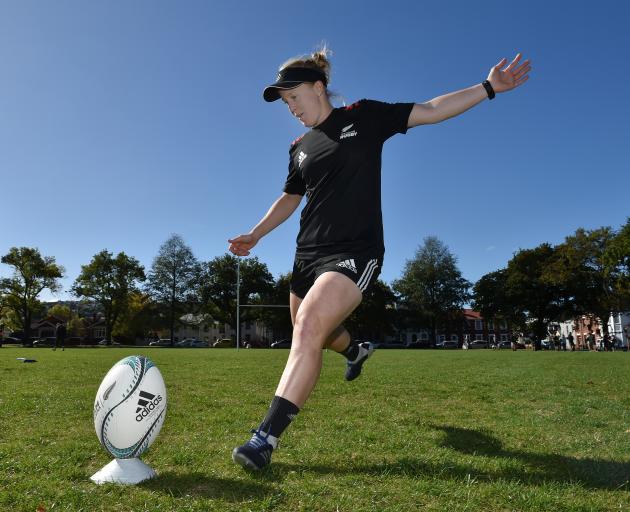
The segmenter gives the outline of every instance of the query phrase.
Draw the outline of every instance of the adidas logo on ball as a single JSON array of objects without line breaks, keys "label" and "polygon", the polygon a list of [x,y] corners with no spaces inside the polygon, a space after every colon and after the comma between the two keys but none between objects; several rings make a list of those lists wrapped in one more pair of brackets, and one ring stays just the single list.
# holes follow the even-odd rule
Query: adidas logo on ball
[{"label": "adidas logo on ball", "polygon": [[157,396],[145,391],[141,390],[139,394],[138,406],[136,410],[136,421],[139,422],[149,415],[162,400],[162,396],[157,394]]}]

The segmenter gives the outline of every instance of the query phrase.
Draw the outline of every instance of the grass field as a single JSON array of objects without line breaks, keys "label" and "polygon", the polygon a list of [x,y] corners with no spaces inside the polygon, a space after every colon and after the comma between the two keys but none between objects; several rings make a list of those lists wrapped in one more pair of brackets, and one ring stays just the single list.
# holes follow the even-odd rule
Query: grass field
[{"label": "grass field", "polygon": [[[580,353],[487,351],[377,351],[357,381],[345,383],[343,358],[335,353],[325,353],[322,377],[311,399],[284,436],[269,470],[249,474],[231,462],[231,449],[246,440],[265,412],[288,354],[287,350],[175,349],[73,349],[65,350],[0,348],[0,511],[19,511],[190,511],[305,510],[322,511],[630,511],[630,353]],[[170,398],[166,420],[159,438],[142,458],[158,472],[158,478],[134,487],[93,484],[88,478],[111,459],[98,443],[92,420],[92,405],[100,381],[115,362],[132,353],[147,355],[161,368]],[[37,358],[37,363],[27,365],[15,359],[21,356]]]}]

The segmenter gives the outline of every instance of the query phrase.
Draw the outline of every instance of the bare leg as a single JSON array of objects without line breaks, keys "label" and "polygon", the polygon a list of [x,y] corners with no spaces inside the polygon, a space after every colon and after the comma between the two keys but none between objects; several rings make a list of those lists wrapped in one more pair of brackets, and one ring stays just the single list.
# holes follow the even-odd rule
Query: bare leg
[{"label": "bare leg", "polygon": [[[326,341],[325,348],[329,348],[337,352],[342,352],[351,344],[351,338],[350,334],[343,325],[339,325],[330,335]],[[294,326],[298,310],[303,300],[293,293],[290,293],[290,308],[292,323]]]},{"label": "bare leg", "polygon": [[310,394],[319,377],[322,361],[322,349],[334,333],[334,338],[329,342],[335,345],[347,344],[349,337],[345,329],[335,334],[343,321],[360,304],[362,297],[361,291],[348,277],[336,272],[326,272],[319,277],[301,302],[295,295],[291,295],[291,305],[292,317],[295,310],[292,346],[286,366],[275,394],[291,402],[301,408]]}]

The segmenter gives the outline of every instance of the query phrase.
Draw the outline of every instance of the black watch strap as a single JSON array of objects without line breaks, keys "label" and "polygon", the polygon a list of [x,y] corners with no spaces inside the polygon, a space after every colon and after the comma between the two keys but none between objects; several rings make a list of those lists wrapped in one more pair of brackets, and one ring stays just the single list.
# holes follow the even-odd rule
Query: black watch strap
[{"label": "black watch strap", "polygon": [[492,100],[495,96],[496,95],[494,90],[492,86],[488,80],[483,80],[482,84],[486,91],[489,99]]}]

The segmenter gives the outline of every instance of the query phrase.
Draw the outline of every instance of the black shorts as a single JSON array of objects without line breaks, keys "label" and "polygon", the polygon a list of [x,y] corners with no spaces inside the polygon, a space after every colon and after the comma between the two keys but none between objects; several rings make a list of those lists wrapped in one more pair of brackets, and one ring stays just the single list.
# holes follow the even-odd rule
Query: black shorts
[{"label": "black shorts", "polygon": [[318,277],[322,274],[330,271],[339,272],[350,278],[359,288],[364,295],[376,280],[380,274],[383,259],[383,255],[363,254],[350,255],[345,253],[343,254],[327,256],[315,259],[307,259],[296,256],[294,262],[290,286],[291,292],[303,299]]}]

